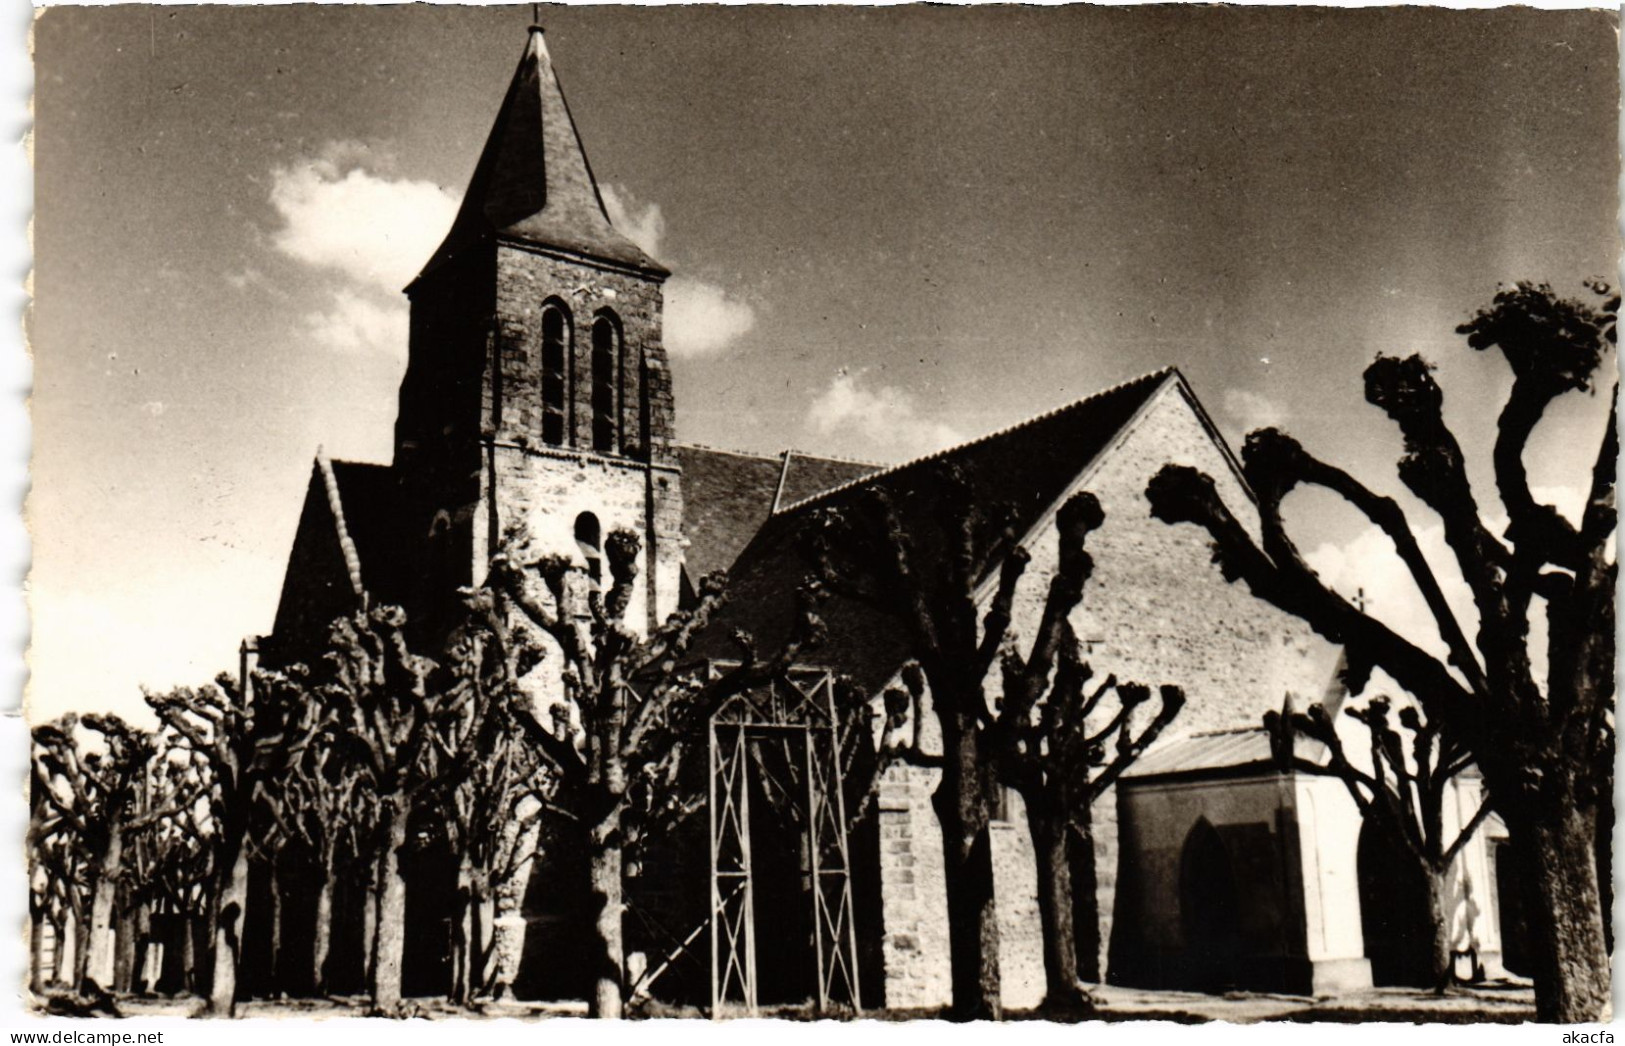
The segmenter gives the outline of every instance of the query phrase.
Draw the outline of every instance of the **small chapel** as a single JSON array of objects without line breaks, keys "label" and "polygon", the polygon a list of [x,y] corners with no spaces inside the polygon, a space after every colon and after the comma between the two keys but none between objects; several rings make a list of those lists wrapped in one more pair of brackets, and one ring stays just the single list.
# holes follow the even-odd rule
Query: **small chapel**
[{"label": "small chapel", "polygon": [[[1257,511],[1235,456],[1185,377],[1172,365],[920,460],[884,467],[790,450],[769,457],[682,443],[662,330],[662,288],[670,272],[612,226],[540,30],[533,26],[449,233],[409,286],[409,350],[389,464],[336,461],[317,451],[271,634],[249,641],[259,661],[274,666],[318,658],[328,625],[363,600],[401,605],[425,642],[450,628],[459,587],[479,584],[506,527],[523,522],[536,543],[600,574],[605,537],[623,527],[641,537],[639,586],[626,617],[649,629],[692,600],[700,578],[720,569],[729,575],[728,619],[772,641],[807,567],[797,560],[798,536],[821,509],[880,490],[893,491],[905,527],[929,524],[933,505],[917,493],[927,469],[952,463],[985,501],[1012,505],[1031,562],[1015,603],[1013,630],[1031,635],[1056,566],[1055,512],[1075,491],[1092,491],[1106,516],[1087,544],[1096,569],[1070,623],[1100,674],[1183,687],[1188,700],[1170,727],[1094,808],[1098,926],[1080,932],[1087,977],[1137,987],[1320,993],[1412,979],[1426,968],[1425,888],[1407,879],[1336,779],[1277,770],[1260,717],[1288,696],[1337,712],[1348,697],[1339,680],[1339,653],[1305,626],[1220,576],[1203,531],[1152,519],[1145,485],[1165,463],[1191,464],[1214,478],[1229,508],[1257,534]],[[942,843],[930,800],[938,770],[894,765],[885,772],[874,809],[846,845],[853,989],[863,1008],[930,1009],[950,1000]],[[993,827],[1003,993],[1011,1009],[1037,1005],[1044,988],[1034,853],[1016,795],[1007,795]],[[506,922],[525,937],[515,992],[522,998],[571,998],[570,928],[580,889],[543,861]],[[1503,968],[1503,899],[1517,896],[1500,855],[1506,835],[1492,818],[1458,859],[1460,945],[1492,972]],[[866,607],[835,599],[824,615],[830,634],[812,659],[876,695],[895,684],[909,656],[900,628]],[[445,865],[431,855],[409,859],[407,994],[446,993]],[[812,980],[785,971],[810,944],[776,939],[774,903],[790,905],[810,872],[788,849],[780,886],[763,887],[753,916],[763,993],[807,997]],[[667,957],[671,944],[628,920],[629,947],[651,968]],[[1476,778],[1458,778],[1446,816],[1469,819],[1480,799]],[[246,948],[270,931],[251,920]]]}]

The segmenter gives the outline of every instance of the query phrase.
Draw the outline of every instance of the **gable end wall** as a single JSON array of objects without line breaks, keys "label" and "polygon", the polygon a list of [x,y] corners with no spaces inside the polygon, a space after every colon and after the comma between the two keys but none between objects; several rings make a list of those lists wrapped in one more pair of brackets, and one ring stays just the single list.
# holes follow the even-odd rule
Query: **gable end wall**
[{"label": "gable end wall", "polygon": [[[1244,585],[1226,583],[1212,560],[1206,533],[1191,525],[1170,526],[1151,517],[1144,491],[1149,480],[1165,463],[1191,464],[1212,476],[1225,502],[1256,536],[1257,509],[1181,383],[1171,379],[1068,491],[1089,490],[1099,497],[1107,519],[1087,542],[1096,570],[1071,621],[1080,638],[1092,641],[1088,659],[1097,676],[1185,687],[1188,704],[1163,737],[1256,722],[1265,710],[1279,707],[1284,690],[1320,694],[1336,653],[1299,621],[1252,597]],[[901,1007],[946,1005],[949,997],[947,931],[940,831],[929,801],[939,776],[937,771],[897,767],[884,780],[879,812],[887,1005]],[[1019,799],[1011,797],[1009,822],[995,825],[993,838],[1001,936],[1001,966],[1005,1005],[1015,1008],[1037,1005],[1044,984],[1033,853]],[[1025,541],[1032,558],[1013,607],[1012,632],[1025,647],[1032,640],[1059,553],[1051,509]],[[1116,796],[1109,791],[1093,806],[1100,928],[1100,965],[1105,972],[1119,869]],[[939,740],[928,714],[921,742],[931,751]],[[996,668],[985,691],[995,696],[999,685]]]}]

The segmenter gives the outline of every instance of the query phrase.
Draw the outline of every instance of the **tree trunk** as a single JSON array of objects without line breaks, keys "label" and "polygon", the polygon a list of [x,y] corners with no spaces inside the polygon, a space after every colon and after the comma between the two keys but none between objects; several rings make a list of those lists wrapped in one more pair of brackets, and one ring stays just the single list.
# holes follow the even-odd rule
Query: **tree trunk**
[{"label": "tree trunk", "polygon": [[150,914],[144,906],[138,913],[137,932],[133,949],[131,991],[138,994],[150,994],[156,982],[156,975],[149,976],[149,969],[156,954],[152,937]]},{"label": "tree trunk", "polygon": [[83,992],[88,976],[92,934],[90,917],[86,911],[79,910],[74,912],[74,963],[72,988],[76,994]]},{"label": "tree trunk", "polygon": [[226,852],[232,858],[230,878],[217,898],[218,912],[214,929],[212,975],[205,1014],[212,1016],[233,1016],[235,1012],[238,966],[241,953],[242,931],[245,921],[249,866],[247,848],[240,837]]},{"label": "tree trunk", "polygon": [[451,996],[456,1003],[466,1004],[472,996],[472,965],[470,944],[472,928],[472,859],[466,848],[460,854],[456,890],[455,919],[451,927],[450,960],[452,979]]},{"label": "tree trunk", "polygon": [[1091,805],[1082,805],[1074,813],[1069,832],[1067,851],[1072,887],[1073,907],[1072,921],[1080,981],[1100,984],[1104,979],[1102,922],[1098,892],[1098,875]]},{"label": "tree trunk", "polygon": [[198,991],[197,962],[197,927],[195,917],[189,912],[183,912],[182,917],[181,966],[182,976],[181,991],[189,993]]},{"label": "tree trunk", "polygon": [[[44,933],[47,921],[42,915],[36,915],[30,922],[30,956],[29,991],[36,995],[41,994],[46,980],[44,968]],[[56,949],[60,952],[60,935],[56,940]]]},{"label": "tree trunk", "polygon": [[326,968],[331,945],[333,900],[335,884],[331,858],[324,860],[321,883],[317,897],[312,949],[312,971],[315,995],[321,996],[327,993],[328,979]]},{"label": "tree trunk", "polygon": [[1428,869],[1426,875],[1428,886],[1428,913],[1431,935],[1430,966],[1430,979],[1435,992],[1442,995],[1453,980],[1454,953],[1451,926],[1452,921],[1450,879],[1449,869],[1441,872]]},{"label": "tree trunk", "polygon": [[116,938],[117,900],[122,852],[122,831],[116,823],[111,828],[106,851],[100,863],[91,903],[89,964],[86,973],[102,990],[113,990],[116,986]]},{"label": "tree trunk", "polygon": [[1068,842],[1069,832],[1064,815],[1056,808],[1060,805],[1041,795],[1024,796],[1030,834],[1034,846],[1046,985],[1043,1008],[1052,1011],[1075,1011],[1087,1007],[1087,997],[1078,986],[1077,944],[1074,932],[1073,892]]},{"label": "tree trunk", "polygon": [[266,993],[272,996],[278,995],[284,988],[280,981],[282,929],[282,895],[278,870],[278,855],[273,854],[267,862],[267,870],[269,883],[268,902],[269,932],[270,936],[268,969],[264,973]]},{"label": "tree trunk", "polygon": [[997,913],[995,900],[988,803],[989,787],[974,719],[938,711],[943,733],[944,766],[942,780],[932,799],[942,832],[949,927],[952,994],[952,1020],[1000,1020],[1002,1014]]},{"label": "tree trunk", "polygon": [[593,929],[596,951],[593,992],[590,1001],[589,1016],[604,1018],[620,1018],[622,1014],[624,970],[624,948],[622,924],[623,900],[622,858],[617,824],[600,825],[598,830],[608,840],[601,843],[597,837],[590,842],[589,878],[594,916]]},{"label": "tree trunk", "polygon": [[194,925],[194,932],[200,934],[194,940],[196,964],[192,968],[193,990],[206,998],[211,994],[215,959],[215,948],[220,920],[219,894],[224,887],[216,875],[205,881],[199,891],[199,901],[203,905],[201,925]]},{"label": "tree trunk", "polygon": [[483,876],[476,879],[475,887],[470,899],[471,931],[469,943],[471,964],[470,971],[470,981],[476,996],[489,992],[494,981],[495,967],[493,920],[493,905],[489,880]]},{"label": "tree trunk", "polygon": [[47,985],[64,985],[71,974],[67,961],[70,956],[72,946],[69,937],[70,920],[65,913],[62,918],[52,920],[51,924],[54,934],[53,956]]},{"label": "tree trunk", "polygon": [[[498,1000],[512,999],[512,985],[518,974],[527,930],[522,911],[522,900],[527,883],[524,876],[515,874],[503,879],[496,887],[492,906],[490,975],[492,996]],[[522,866],[527,872],[531,866],[527,863]]]},{"label": "tree trunk", "polygon": [[363,920],[363,963],[364,983],[369,987],[373,984],[376,968],[376,940],[379,906],[381,899],[381,885],[378,877],[382,862],[382,856],[372,864],[370,880],[365,891],[362,916]]},{"label": "tree trunk", "polygon": [[398,1009],[402,998],[401,972],[404,953],[406,888],[399,867],[400,854],[406,843],[410,807],[403,802],[390,816],[387,846],[380,857],[379,884],[379,908],[377,917],[372,1000],[374,1010],[390,1013]]},{"label": "tree trunk", "polygon": [[1567,800],[1509,825],[1515,849],[1525,852],[1527,863],[1526,909],[1533,917],[1528,921],[1530,954],[1535,982],[1537,1021],[1566,1024],[1598,1021],[1610,996],[1610,967],[1604,939],[1595,854],[1595,810]]},{"label": "tree trunk", "polygon": [[138,944],[141,932],[140,926],[141,922],[138,906],[131,903],[128,889],[121,889],[116,892],[114,988],[118,993],[129,993],[134,990],[137,974]]}]

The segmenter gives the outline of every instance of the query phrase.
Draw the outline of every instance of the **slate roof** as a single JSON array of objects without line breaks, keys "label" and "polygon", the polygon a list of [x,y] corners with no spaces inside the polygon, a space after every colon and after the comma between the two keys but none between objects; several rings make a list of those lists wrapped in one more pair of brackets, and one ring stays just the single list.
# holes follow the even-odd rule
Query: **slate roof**
[{"label": "slate roof", "polygon": [[353,610],[363,589],[377,602],[401,603],[409,591],[408,550],[402,532],[401,495],[397,479],[389,466],[328,460],[318,452],[290,555],[273,628],[271,647],[294,659],[304,654],[303,645],[321,641],[331,620]]},{"label": "slate roof", "polygon": [[816,457],[793,451],[768,457],[678,443],[673,450],[682,472],[684,530],[689,542],[685,555],[685,570],[692,582],[714,571],[728,569],[770,515],[776,502],[803,499],[878,470],[878,465]]},{"label": "slate roof", "polygon": [[404,526],[405,518],[402,493],[397,475],[389,465],[332,461],[332,472],[342,510],[345,528],[358,556],[361,582],[377,603],[403,603],[408,595],[409,550]]},{"label": "slate roof", "polygon": [[533,26],[525,49],[449,233],[423,270],[421,278],[475,244],[500,236],[617,263],[662,276],[669,272],[612,227],[546,48],[541,28]]},{"label": "slate roof", "polygon": [[[1271,753],[1268,736],[1261,726],[1241,729],[1201,733],[1155,746],[1143,754],[1123,775],[1123,779],[1137,779],[1171,777],[1235,776],[1250,773],[1270,773],[1276,770]],[[1300,736],[1296,738],[1297,756],[1318,763],[1324,754],[1324,747],[1320,742]]]},{"label": "slate roof", "polygon": [[[859,509],[875,489],[884,488],[896,506],[919,563],[946,562],[941,526],[935,523],[943,508],[936,464],[955,465],[983,504],[1007,503],[1015,511],[1017,531],[1025,534],[1166,382],[1184,380],[1173,370],[1164,368],[999,432],[784,505],[760,530],[730,569],[730,602],[696,650],[706,656],[731,657],[726,637],[733,626],[753,632],[763,650],[779,645],[795,618],[795,588],[811,570],[801,551],[802,536],[820,507]],[[883,613],[863,604],[833,596],[824,615],[830,633],[823,650],[807,658],[849,675],[871,691],[887,683],[908,655],[897,628]],[[991,532],[975,537],[980,548],[993,539]]]}]

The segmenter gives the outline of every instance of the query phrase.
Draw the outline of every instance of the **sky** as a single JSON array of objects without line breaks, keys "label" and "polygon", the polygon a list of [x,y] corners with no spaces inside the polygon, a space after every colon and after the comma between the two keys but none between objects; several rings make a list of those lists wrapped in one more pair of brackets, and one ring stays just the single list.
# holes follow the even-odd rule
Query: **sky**
[{"label": "sky", "polygon": [[[1397,494],[1398,434],[1362,397],[1361,372],[1374,355],[1420,352],[1437,364],[1450,421],[1467,447],[1487,447],[1510,375],[1451,332],[1506,281],[1533,278],[1577,295],[1583,278],[1617,272],[1617,51],[1611,12],[1181,7],[627,8],[542,6],[548,46],[615,224],[672,269],[666,320],[681,440],[771,454],[785,447],[889,463],[983,434],[1164,365],[1178,365],[1230,440],[1275,424],[1384,492]],[[240,639],[269,630],[313,455],[387,462],[406,343],[405,285],[444,235],[526,39],[525,7],[120,7],[47,9],[35,23],[33,402],[30,719],[101,708],[141,719],[140,688],[196,683],[234,666]],[[1300,544],[1335,585],[1362,588],[1397,621],[1415,609],[1391,556],[1356,518],[1306,494],[1289,505]],[[1527,457],[1542,493],[1572,507],[1595,453],[1607,398],[1575,396],[1554,411]],[[1497,514],[1484,453],[1473,458],[1486,515]],[[1416,513],[1424,544],[1442,553],[1436,519]]]}]

